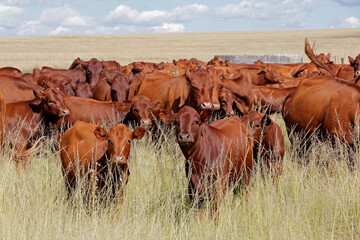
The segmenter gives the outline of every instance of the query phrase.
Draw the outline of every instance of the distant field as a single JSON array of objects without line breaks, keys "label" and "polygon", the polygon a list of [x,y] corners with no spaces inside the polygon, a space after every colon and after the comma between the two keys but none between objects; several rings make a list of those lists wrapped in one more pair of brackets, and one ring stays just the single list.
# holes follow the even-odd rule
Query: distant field
[{"label": "distant field", "polygon": [[17,37],[0,37],[0,67],[7,66],[17,67],[24,71],[30,71],[35,67],[40,67],[45,65],[59,68],[68,67],[75,58],[89,59],[93,57],[103,60],[115,60],[124,65],[134,61],[150,61],[155,62],[170,61],[174,59],[195,57],[201,60],[207,61],[217,54],[298,54],[303,55],[304,61],[308,61],[304,53],[304,40],[307,36],[311,43],[316,42],[315,53],[330,53],[337,58],[338,62],[341,57],[345,58],[345,63],[348,63],[347,56],[357,56],[360,52],[360,29],[333,29],[335,30],[285,31],[223,32],[201,33],[151,34],[94,35],[72,36]]}]

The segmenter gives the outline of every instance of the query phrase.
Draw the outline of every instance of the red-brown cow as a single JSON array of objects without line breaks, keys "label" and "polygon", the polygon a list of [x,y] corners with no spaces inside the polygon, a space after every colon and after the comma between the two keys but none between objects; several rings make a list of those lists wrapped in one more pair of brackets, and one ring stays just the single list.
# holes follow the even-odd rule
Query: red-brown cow
[{"label": "red-brown cow", "polygon": [[91,185],[91,179],[96,179],[91,187],[95,187],[97,193],[106,193],[106,186],[111,187],[110,192],[112,197],[120,196],[120,203],[123,203],[124,191],[121,191],[127,183],[130,173],[128,165],[128,159],[130,152],[131,140],[136,139],[141,139],[144,135],[146,131],[143,127],[138,127],[132,132],[123,124],[115,124],[108,132],[96,125],[79,121],[62,135],[60,144],[61,148],[60,154],[61,154],[62,167],[66,185],[69,195],[70,195],[77,185],[79,179],[83,177],[92,170],[95,176],[89,176],[87,183]]},{"label": "red-brown cow", "polygon": [[[265,115],[265,114],[254,111],[250,111],[241,118],[241,120],[249,129],[255,142],[253,150],[255,162],[256,161],[260,160],[260,167],[265,166],[268,174],[272,174],[275,179],[276,186],[277,184],[278,178],[282,171],[282,164],[285,151],[284,148],[284,139],[280,128],[270,117]],[[262,129],[262,131],[258,131],[259,125]]]},{"label": "red-brown cow", "polygon": [[0,92],[2,92],[5,98],[5,103],[11,103],[21,101],[28,101],[34,99],[34,90],[38,91],[42,90],[42,87],[32,83],[30,83],[25,80],[24,79],[10,76],[0,75]]},{"label": "red-brown cow", "polygon": [[174,124],[178,143],[186,159],[185,168],[188,181],[188,189],[191,200],[194,200],[195,195],[200,196],[200,204],[203,197],[215,197],[213,211],[217,212],[220,200],[229,186],[238,183],[240,179],[244,178],[244,187],[248,186],[253,165],[253,149],[254,143],[250,136],[248,129],[240,119],[233,117],[216,121],[209,125],[206,122],[210,117],[209,111],[204,111],[200,114],[194,109],[188,106],[184,106],[173,118],[169,115],[160,114],[163,121]]},{"label": "red-brown cow", "polygon": [[66,76],[75,81],[81,80],[80,81],[80,82],[84,82],[87,80],[86,77],[86,73],[84,69],[80,68],[70,69],[72,70],[64,69],[56,69],[49,67],[42,67],[41,72],[40,70],[41,75],[42,73],[55,74],[60,74]]},{"label": "red-brown cow", "polygon": [[295,93],[289,96],[284,102],[283,115],[289,135],[293,129],[296,133],[304,133],[307,140],[312,134],[316,134],[321,139],[328,139],[329,136],[333,139],[338,138],[350,145],[353,145],[353,135],[352,137],[353,128],[357,121],[357,115],[359,111],[360,101],[360,87],[355,84],[329,77],[314,77],[307,80],[303,80],[299,85]]},{"label": "red-brown cow", "polygon": [[1,68],[0,69],[0,75],[4,75],[16,77],[22,77],[23,73],[19,69],[12,67],[3,67]]},{"label": "red-brown cow", "polygon": [[285,88],[274,88],[266,86],[260,86],[253,85],[251,86],[254,96],[254,103],[261,106],[258,106],[264,111],[269,114],[278,113],[282,111],[283,104],[285,99],[291,94],[296,91],[297,87]]},{"label": "red-brown cow", "polygon": [[[187,68],[185,76],[175,77],[165,73],[157,73],[146,75],[144,79],[140,82],[135,91],[135,95],[143,95],[148,97],[151,101],[155,101],[159,100],[161,104],[160,107],[169,111],[177,112],[183,105],[188,105],[197,109],[198,111],[208,109],[214,109],[213,92],[219,83],[219,79],[214,70],[209,68],[205,69],[201,68],[197,69]],[[215,97],[218,103],[218,96]]]},{"label": "red-brown cow", "polygon": [[42,91],[34,90],[35,99],[28,101],[22,101],[14,103],[10,103],[6,104],[6,111],[4,131],[7,134],[14,131],[13,136],[10,140],[11,144],[13,144],[15,149],[21,153],[23,151],[31,146],[30,140],[38,138],[41,134],[45,132],[45,128],[51,123],[53,124],[61,118],[68,115],[69,111],[64,104],[63,99],[64,99],[64,95],[56,89],[49,87]]}]

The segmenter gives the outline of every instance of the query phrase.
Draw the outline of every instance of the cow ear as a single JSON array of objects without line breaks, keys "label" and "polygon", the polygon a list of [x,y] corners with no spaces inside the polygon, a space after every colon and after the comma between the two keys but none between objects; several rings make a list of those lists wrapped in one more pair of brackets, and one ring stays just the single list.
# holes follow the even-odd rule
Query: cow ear
[{"label": "cow ear", "polygon": [[102,128],[98,126],[94,131],[94,133],[95,137],[101,140],[106,140],[107,138],[107,132]]},{"label": "cow ear", "polygon": [[208,122],[206,121],[210,120],[211,116],[212,116],[213,110],[205,110],[200,113],[200,118],[202,122],[203,123]]},{"label": "cow ear", "polygon": [[103,68],[107,67],[106,66],[105,60],[104,62],[102,59],[101,63]]},{"label": "cow ear", "polygon": [[34,93],[35,98],[42,100],[45,100],[46,98],[46,97],[45,93],[41,90],[33,90],[33,95]]},{"label": "cow ear", "polygon": [[137,127],[132,133],[132,139],[134,139],[138,140],[142,138],[143,138],[144,134],[146,133],[146,129],[143,127]]},{"label": "cow ear", "polygon": [[271,120],[269,116],[268,115],[264,115],[261,121],[262,126],[267,126],[271,124]]},{"label": "cow ear", "polygon": [[355,60],[350,56],[348,56],[349,61],[350,65],[350,66],[354,66],[354,64]]},{"label": "cow ear", "polygon": [[161,101],[159,100],[152,102],[152,109],[155,110],[159,110],[161,105]]},{"label": "cow ear", "polygon": [[122,111],[128,112],[130,111],[131,103],[130,101],[120,101],[115,103],[117,109],[121,110]]},{"label": "cow ear", "polygon": [[160,111],[159,116],[161,120],[162,121],[167,124],[173,124],[174,120],[174,117],[172,113],[167,112],[167,110],[163,110],[165,109],[161,110]]},{"label": "cow ear", "polygon": [[186,70],[185,75],[187,79],[187,80],[191,82],[191,78],[194,72],[193,73],[193,68],[192,70],[189,66]]}]

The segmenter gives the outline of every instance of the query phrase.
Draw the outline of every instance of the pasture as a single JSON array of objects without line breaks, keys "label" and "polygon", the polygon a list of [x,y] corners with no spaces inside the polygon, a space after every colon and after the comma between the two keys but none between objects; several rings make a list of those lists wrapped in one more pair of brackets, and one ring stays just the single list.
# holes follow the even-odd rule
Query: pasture
[{"label": "pasture", "polygon": [[[153,142],[150,135],[132,144],[129,162],[130,176],[124,203],[121,207],[115,203],[109,202],[84,204],[80,188],[72,199],[68,200],[62,174],[58,146],[54,138],[44,140],[37,154],[33,154],[26,166],[17,167],[6,149],[0,151],[0,239],[7,239],[360,239],[360,168],[350,171],[344,160],[348,157],[341,144],[334,145],[317,141],[309,152],[299,155],[298,142],[290,145],[281,115],[274,115],[273,119],[279,124],[285,137],[285,155],[282,174],[276,189],[270,176],[262,177],[256,169],[253,174],[247,194],[228,191],[222,202],[217,223],[210,219],[210,204],[206,204],[200,212],[190,202],[187,192],[187,181],[184,168],[184,158],[176,142],[173,131],[164,130],[165,142]],[[159,62],[182,58],[196,58],[207,61],[217,54],[275,54],[280,53],[304,55],[304,40],[307,36],[311,43],[316,40],[315,53],[330,53],[338,58],[344,57],[347,64],[347,55],[354,56],[360,53],[360,30],[343,30],[206,33],[82,36],[30,37],[0,38],[0,67],[13,66],[30,73],[33,68],[45,65],[58,68],[67,68],[75,58],[89,59],[93,57],[103,60],[115,60],[124,65],[134,61],[146,61]],[[360,142],[357,136],[357,147],[353,153],[355,159],[359,159]],[[158,144],[162,144],[160,151],[155,150]],[[17,137],[15,133],[7,139]]]}]

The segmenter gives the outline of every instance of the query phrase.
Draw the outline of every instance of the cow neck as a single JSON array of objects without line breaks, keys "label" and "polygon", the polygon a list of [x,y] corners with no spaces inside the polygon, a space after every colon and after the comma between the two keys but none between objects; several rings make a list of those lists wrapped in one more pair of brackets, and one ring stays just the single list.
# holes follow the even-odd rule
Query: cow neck
[{"label": "cow neck", "polygon": [[[189,91],[188,96],[186,100],[184,105],[186,106],[190,106],[197,110],[198,108],[196,99],[194,98],[194,94],[193,87],[192,89],[190,82],[189,85]],[[180,107],[182,107],[181,105]]]},{"label": "cow neck", "polygon": [[[215,155],[211,157],[217,158],[220,153],[222,143],[219,137],[223,134],[219,130],[204,122],[199,128],[199,132],[198,132],[193,145],[189,147],[184,147],[180,146],[181,149],[184,155],[187,160],[192,161],[196,160],[197,162],[205,164],[206,160],[208,160],[210,156],[209,154]],[[215,151],[218,150],[218,152]]]}]

